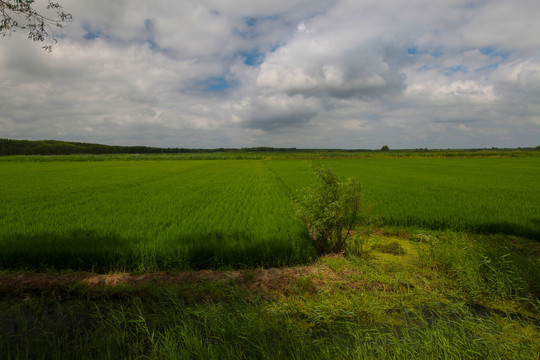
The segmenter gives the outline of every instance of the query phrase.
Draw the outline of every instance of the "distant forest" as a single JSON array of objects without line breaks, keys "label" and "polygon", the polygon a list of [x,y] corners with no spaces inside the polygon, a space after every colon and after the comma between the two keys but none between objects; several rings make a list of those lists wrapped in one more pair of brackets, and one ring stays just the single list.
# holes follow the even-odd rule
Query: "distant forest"
[{"label": "distant forest", "polygon": [[164,148],[141,146],[114,146],[90,143],[72,142],[68,142],[53,140],[40,140],[36,141],[24,140],[0,139],[0,156],[11,155],[59,155],[82,154],[163,154],[186,153],[204,153],[219,152],[250,151],[263,152],[286,151],[288,152],[301,151],[295,148],[285,148],[257,147],[237,149],[226,148],[206,149],[170,148]]},{"label": "distant forest", "polygon": [[315,153],[321,155],[344,156],[349,157],[359,153],[372,155],[390,153],[401,156],[417,156],[421,153],[426,156],[478,156],[501,155],[504,151],[505,155],[518,156],[522,153],[531,153],[531,150],[540,150],[540,146],[514,149],[485,148],[467,149],[429,149],[425,148],[409,149],[390,149],[385,145],[380,150],[364,149],[345,150],[341,149],[307,149],[266,147],[232,148],[199,149],[195,148],[165,148],[141,146],[114,146],[100,144],[51,140],[36,140],[38,141],[5,139],[0,138],[0,156],[17,155],[40,155],[113,154],[198,154],[221,153],[244,153],[248,152],[267,153]]}]

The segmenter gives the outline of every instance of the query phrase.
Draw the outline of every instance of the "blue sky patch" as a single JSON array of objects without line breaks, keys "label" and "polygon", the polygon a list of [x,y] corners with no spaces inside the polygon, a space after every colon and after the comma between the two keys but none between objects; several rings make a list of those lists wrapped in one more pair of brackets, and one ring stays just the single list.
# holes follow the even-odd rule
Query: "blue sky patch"
[{"label": "blue sky patch", "polygon": [[244,20],[245,24],[249,27],[252,27],[256,25],[260,18],[253,17],[249,17]]},{"label": "blue sky patch", "polygon": [[149,44],[151,49],[156,50],[158,49],[158,45],[155,41],[155,34],[154,36],[155,30],[155,25],[153,20],[149,19],[145,19],[144,25],[148,36],[145,42]]},{"label": "blue sky patch", "polygon": [[145,29],[148,31],[153,32],[154,30],[154,22],[150,19],[145,19]]},{"label": "blue sky patch", "polygon": [[238,53],[243,59],[245,64],[249,66],[255,66],[259,65],[263,62],[264,58],[264,54],[260,52],[256,49],[253,49],[249,51],[241,51]]},{"label": "blue sky patch", "polygon": [[462,65],[455,65],[457,66],[452,66],[444,68],[445,73],[456,73],[460,72],[464,73],[468,73],[468,69],[466,66]]},{"label": "blue sky patch", "polygon": [[503,61],[507,59],[510,55],[512,53],[503,51],[498,51],[495,47],[491,46],[486,46],[488,47],[483,47],[479,49],[481,53],[481,54],[489,56],[491,58],[495,58],[500,57]]},{"label": "blue sky patch", "polygon": [[418,47],[414,46],[407,48],[407,54],[410,55],[417,55],[428,54],[432,56],[432,57],[436,59],[441,57],[445,54],[444,53],[443,51],[439,49],[433,50],[428,50],[418,49]]},{"label": "blue sky patch", "polygon": [[442,57],[444,54],[444,52],[440,50],[436,50],[428,53],[432,56],[432,57],[436,59]]},{"label": "blue sky patch", "polygon": [[273,15],[269,16],[249,17],[245,17],[241,20],[245,26],[238,27],[234,29],[234,32],[243,38],[248,39],[255,39],[262,35],[262,29],[258,26],[262,23],[270,21],[275,21],[279,20],[280,16],[278,15]]},{"label": "blue sky patch", "polygon": [[492,64],[475,69],[475,72],[481,72],[486,71],[493,70],[497,69],[499,64],[498,63],[494,63]]},{"label": "blue sky patch", "polygon": [[101,36],[101,32],[99,31],[92,31],[89,24],[85,24],[84,23],[83,28],[86,32],[85,36],[84,34],[83,37],[84,39],[89,40],[93,40],[100,37]]},{"label": "blue sky patch", "polygon": [[480,53],[484,55],[488,55],[490,56],[496,52],[495,48],[492,46],[487,46],[479,49]]},{"label": "blue sky patch", "polygon": [[235,87],[238,85],[236,81],[231,81],[222,76],[218,76],[214,77],[211,77],[199,83],[203,87],[205,91],[210,92],[222,92]]},{"label": "blue sky patch", "polygon": [[279,15],[271,15],[269,16],[249,17],[244,18],[244,23],[249,27],[253,27],[262,22],[272,20],[277,20],[279,17]]}]

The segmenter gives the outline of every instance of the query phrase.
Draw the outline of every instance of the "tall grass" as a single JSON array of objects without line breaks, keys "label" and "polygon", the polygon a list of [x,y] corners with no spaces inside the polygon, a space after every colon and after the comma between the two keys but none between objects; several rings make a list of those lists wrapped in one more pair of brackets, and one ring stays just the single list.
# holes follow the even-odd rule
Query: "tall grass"
[{"label": "tall grass", "polygon": [[536,257],[528,252],[521,254],[511,242],[513,240],[503,236],[485,238],[474,236],[463,234],[423,235],[413,237],[419,242],[419,253],[421,263],[425,266],[432,267],[449,274],[459,286],[461,291],[467,293],[468,298],[475,301],[516,300],[529,302],[531,307],[540,312],[540,263]]},{"label": "tall grass", "polygon": [[[248,301],[240,296],[239,289],[234,283],[222,284],[221,290],[228,293],[224,301],[190,302],[174,290],[154,298],[146,296],[94,301],[64,301],[29,299],[10,306],[8,311],[0,311],[0,317],[5,325],[0,331],[0,350],[7,359],[103,359],[138,358],[155,359],[414,359],[536,359],[540,350],[535,340],[536,331],[533,324],[517,322],[505,317],[478,315],[462,304],[448,304],[443,307],[405,308],[394,301],[392,306],[381,302],[369,302],[372,298],[356,293],[337,292],[310,296],[300,294],[280,301]],[[385,306],[386,313],[376,307]]]}]

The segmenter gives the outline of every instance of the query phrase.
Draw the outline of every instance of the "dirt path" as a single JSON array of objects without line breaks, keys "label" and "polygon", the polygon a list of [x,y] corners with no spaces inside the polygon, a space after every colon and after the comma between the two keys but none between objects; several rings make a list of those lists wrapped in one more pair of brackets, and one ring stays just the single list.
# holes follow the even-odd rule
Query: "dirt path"
[{"label": "dirt path", "polygon": [[158,272],[139,274],[122,273],[100,274],[86,272],[69,274],[40,273],[28,272],[18,273],[6,272],[0,272],[0,297],[20,297],[53,294],[61,294],[71,291],[79,285],[87,289],[101,289],[113,287],[120,285],[138,285],[149,282],[154,282],[176,285],[204,282],[235,281],[242,287],[257,292],[286,292],[298,278],[311,277],[313,286],[325,283],[339,281],[350,272],[350,268],[336,272],[320,262],[312,265],[297,267],[243,270],[219,271],[208,270],[177,272]]}]

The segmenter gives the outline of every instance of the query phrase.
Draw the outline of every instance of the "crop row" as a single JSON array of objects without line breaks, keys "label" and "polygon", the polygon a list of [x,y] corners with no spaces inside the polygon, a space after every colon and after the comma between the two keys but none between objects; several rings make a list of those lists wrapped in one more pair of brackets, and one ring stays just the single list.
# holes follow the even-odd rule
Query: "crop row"
[{"label": "crop row", "polygon": [[99,271],[120,270],[177,269],[231,266],[264,266],[283,265],[308,261],[315,256],[304,225],[295,215],[287,194],[262,162],[247,161],[227,161],[159,162],[142,162],[50,163],[11,163],[2,165],[0,224],[0,263],[2,268],[48,268],[92,269]]},{"label": "crop row", "polygon": [[[359,177],[363,183],[365,197],[373,202],[375,212],[383,217],[385,225],[390,226],[408,227],[511,234],[540,239],[540,161],[537,157],[523,158],[465,158],[403,159],[319,160],[317,162],[330,166],[340,175]],[[268,163],[271,167],[292,190],[311,184],[313,178],[308,176],[309,166],[298,166],[298,162],[278,160]]]},{"label": "crop row", "polygon": [[[102,271],[274,266],[304,263],[314,258],[316,254],[305,225],[295,214],[293,202],[299,195],[297,190],[315,181],[306,162],[298,160],[116,161],[0,162],[0,269],[74,269]],[[359,177],[363,183],[365,197],[374,203],[374,213],[381,215],[386,226],[425,228],[512,234],[540,240],[540,157],[523,158],[345,159],[316,160],[332,167],[339,175]]]}]

